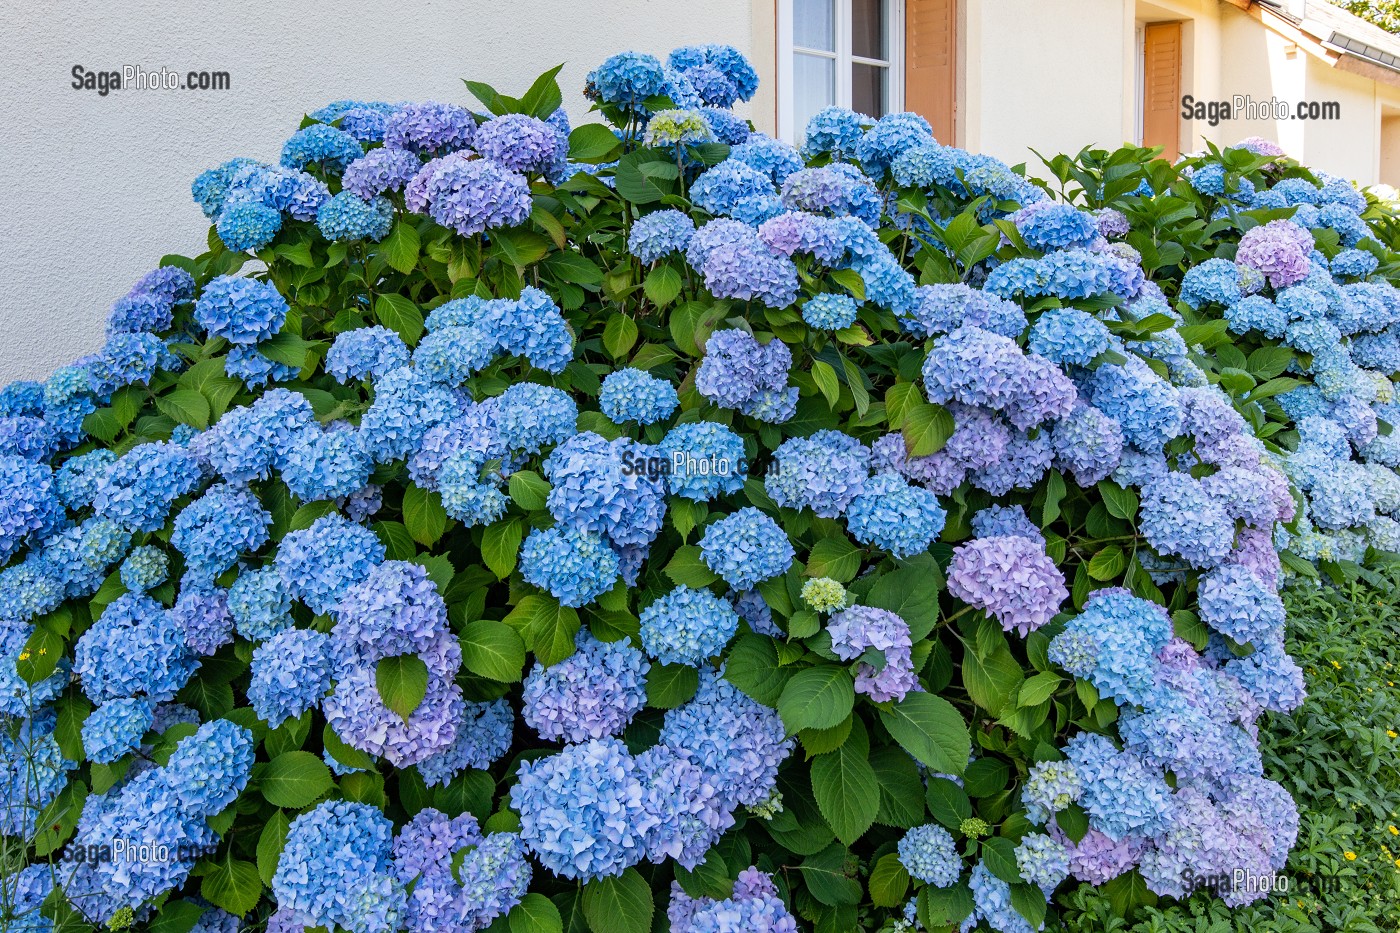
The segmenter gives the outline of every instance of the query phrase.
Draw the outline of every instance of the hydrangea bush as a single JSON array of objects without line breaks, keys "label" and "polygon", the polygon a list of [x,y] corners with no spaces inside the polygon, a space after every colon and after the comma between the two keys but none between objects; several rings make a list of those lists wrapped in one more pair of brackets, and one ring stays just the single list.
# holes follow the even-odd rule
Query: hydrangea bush
[{"label": "hydrangea bush", "polygon": [[[1230,342],[1186,338],[1238,282],[1204,261],[1175,281],[1120,212],[1060,204],[1005,163],[937,143],[919,116],[821,111],[798,150],[755,132],[730,109],[755,94],[756,74],[733,48],[698,45],[669,55],[617,54],[586,78],[601,122],[570,128],[553,71],[517,99],[469,82],[479,106],[338,101],[308,115],[273,165],[240,158],[199,175],[192,192],[213,225],[206,254],[168,258],[113,307],[105,349],[37,382],[0,392],[0,669],[5,909],[31,929],[474,931],[1038,930],[1053,920],[1055,891],[1080,881],[1102,886],[1120,912],[1242,869],[1267,877],[1282,869],[1299,823],[1290,795],[1263,775],[1257,740],[1262,716],[1302,702],[1302,675],[1284,651],[1278,525],[1301,520],[1272,422],[1240,403]],[[1292,229],[1250,241],[1265,294],[1297,287],[1302,238]],[[1353,438],[1321,426],[1307,435],[1339,463]],[[115,840],[162,848],[167,859],[123,860]],[[1232,906],[1260,892],[1223,891]]]}]

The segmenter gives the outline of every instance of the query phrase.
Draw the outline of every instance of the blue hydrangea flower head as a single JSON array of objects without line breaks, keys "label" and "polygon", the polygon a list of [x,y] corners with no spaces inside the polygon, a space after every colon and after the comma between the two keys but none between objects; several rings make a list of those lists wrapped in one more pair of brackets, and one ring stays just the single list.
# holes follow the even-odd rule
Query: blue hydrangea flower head
[{"label": "blue hydrangea flower head", "polygon": [[462,106],[429,101],[400,107],[384,122],[384,146],[388,149],[403,150],[420,155],[435,156],[465,148],[470,145],[477,128],[475,116]]},{"label": "blue hydrangea flower head", "polygon": [[289,309],[285,300],[271,283],[241,277],[224,275],[216,277],[206,285],[195,305],[194,319],[210,336],[222,337],[236,344],[258,343],[276,334],[284,323]]},{"label": "blue hydrangea flower head", "polygon": [[646,676],[651,666],[642,653],[625,640],[607,643],[600,641],[585,630],[576,635],[576,653],[546,668],[538,662],[524,681],[522,718],[546,740],[577,743],[621,734],[633,717],[646,704]]},{"label": "blue hydrangea flower head", "polygon": [[614,371],[604,378],[598,397],[600,409],[614,423],[634,422],[644,425],[667,419],[679,405],[678,395],[671,383],[636,368],[625,368]]},{"label": "blue hydrangea flower head", "polygon": [[525,541],[520,554],[521,573],[526,581],[551,593],[565,606],[577,607],[589,604],[614,587],[620,571],[618,554],[599,533],[557,528],[533,530]]},{"label": "blue hydrangea flower head", "polygon": [[317,706],[331,687],[329,636],[315,630],[289,629],[279,633],[255,648],[253,652],[248,699],[254,710],[272,729],[278,728],[286,719],[300,716],[304,712]]},{"label": "blue hydrangea flower head", "polygon": [[82,728],[83,751],[91,761],[102,763],[112,763],[140,746],[142,737],[151,727],[153,719],[153,705],[145,698],[112,699],[98,707],[84,722]]},{"label": "blue hydrangea flower head", "polygon": [[647,654],[664,664],[696,665],[720,653],[737,632],[739,617],[731,605],[708,591],[679,586],[668,594],[656,600],[641,613],[641,643]]},{"label": "blue hydrangea flower head", "polygon": [[376,379],[409,363],[409,352],[399,335],[385,327],[376,325],[343,332],[336,337],[327,353],[325,364],[327,372],[343,383],[361,379]]},{"label": "blue hydrangea flower head", "polygon": [[897,851],[899,860],[913,878],[939,888],[946,888],[956,883],[961,874],[962,864],[952,836],[946,829],[936,824],[927,824],[910,829],[900,840]]},{"label": "blue hydrangea flower head", "polygon": [[807,300],[802,306],[802,317],[811,328],[835,331],[850,327],[855,323],[858,307],[854,300],[848,296],[834,293],[821,293]]},{"label": "blue hydrangea flower head", "polygon": [[709,501],[719,496],[735,492],[742,488],[747,472],[747,464],[743,440],[726,426],[715,422],[701,421],[678,424],[669,431],[658,446],[668,488],[671,494],[698,501]]},{"label": "blue hydrangea flower head", "polygon": [[745,507],[707,527],[699,543],[702,550],[702,558],[708,567],[736,589],[747,589],[762,581],[786,572],[796,554],[785,532],[775,521],[754,507]]},{"label": "blue hydrangea flower head", "polygon": [[644,215],[633,224],[628,241],[629,252],[645,264],[651,264],[667,255],[685,250],[695,232],[695,223],[689,216],[673,208],[667,208]]},{"label": "blue hydrangea flower head", "polygon": [[323,236],[329,241],[348,242],[367,240],[377,242],[387,236],[393,224],[394,207],[387,199],[377,196],[370,199],[365,199],[349,191],[342,191],[323,203],[317,212],[316,223]]},{"label": "blue hydrangea flower head", "polygon": [[298,131],[287,140],[282,149],[281,164],[289,168],[303,169],[310,165],[319,166],[338,173],[344,170],[349,164],[363,155],[364,151],[360,143],[353,137],[342,130],[323,124],[317,124]]},{"label": "blue hydrangea flower head", "polygon": [[147,545],[131,549],[120,570],[120,576],[123,584],[129,591],[144,592],[160,586],[167,578],[169,566],[165,552],[154,546]]}]

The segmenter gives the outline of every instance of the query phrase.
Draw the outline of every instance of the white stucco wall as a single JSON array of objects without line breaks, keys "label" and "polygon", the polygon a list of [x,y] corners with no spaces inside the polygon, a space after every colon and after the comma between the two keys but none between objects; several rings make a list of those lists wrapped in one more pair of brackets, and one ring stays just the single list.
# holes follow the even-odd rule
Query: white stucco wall
[{"label": "white stucco wall", "polygon": [[[585,73],[610,53],[631,48],[663,55],[675,45],[727,41],[749,54],[756,19],[751,4],[737,0],[491,0],[383,2],[379,0],[220,3],[137,0],[120,5],[0,0],[0,58],[7,74],[0,84],[0,124],[6,132],[6,177],[0,237],[0,385],[17,378],[38,377],[101,345],[105,313],[115,299],[166,253],[199,251],[209,228],[188,192],[197,172],[239,154],[273,161],[303,113],[336,98],[472,101],[460,78],[484,79],[506,93],[521,93],[537,74],[562,61],[566,105],[578,122],[587,108],[579,93]],[[123,91],[103,96],[70,87],[74,64],[97,70],[127,66],[228,71],[232,89],[223,92]],[[771,32],[756,58],[771,63]]]}]

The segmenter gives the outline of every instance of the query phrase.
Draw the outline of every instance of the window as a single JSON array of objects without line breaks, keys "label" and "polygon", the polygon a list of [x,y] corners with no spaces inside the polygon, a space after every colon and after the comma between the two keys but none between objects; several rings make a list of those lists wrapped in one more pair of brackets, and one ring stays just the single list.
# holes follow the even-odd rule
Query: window
[{"label": "window", "polygon": [[780,136],[798,143],[811,116],[826,106],[840,105],[875,118],[902,108],[903,0],[779,0],[779,34]]}]

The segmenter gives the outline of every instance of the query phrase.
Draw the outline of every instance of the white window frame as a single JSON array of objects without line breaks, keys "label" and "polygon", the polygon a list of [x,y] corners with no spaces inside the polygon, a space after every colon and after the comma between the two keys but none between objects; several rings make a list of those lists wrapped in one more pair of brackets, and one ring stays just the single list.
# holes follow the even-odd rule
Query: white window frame
[{"label": "white window frame", "polygon": [[[796,144],[805,127],[795,126],[794,101],[794,55],[797,50],[794,41],[794,0],[777,0],[777,32],[778,126],[780,139]],[[834,0],[835,55],[816,50],[811,53],[834,58],[836,65],[834,105],[850,107],[852,91],[852,65],[857,64],[886,65],[886,62],[852,55],[852,0]],[[903,110],[905,25],[903,0],[881,0],[886,4],[888,94],[887,109],[891,114]]]}]

